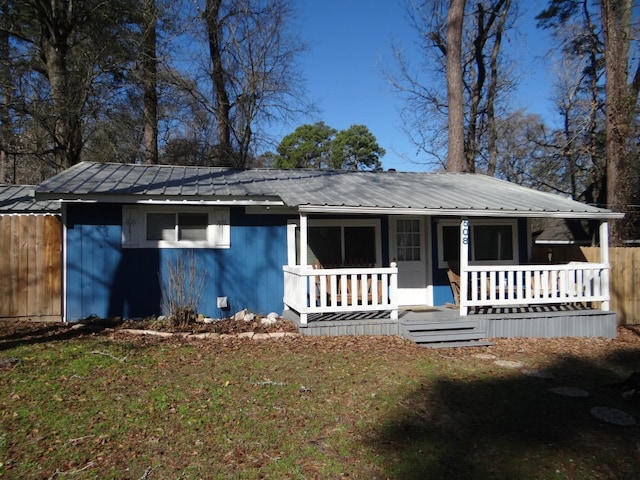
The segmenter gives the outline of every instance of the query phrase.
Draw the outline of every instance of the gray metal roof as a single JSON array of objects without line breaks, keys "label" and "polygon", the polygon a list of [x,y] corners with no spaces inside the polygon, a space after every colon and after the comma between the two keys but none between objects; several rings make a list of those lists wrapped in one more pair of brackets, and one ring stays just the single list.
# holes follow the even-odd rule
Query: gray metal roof
[{"label": "gray metal roof", "polygon": [[494,216],[553,216],[571,218],[620,218],[620,214],[581,203],[552,194],[541,192],[480,174],[385,172],[353,172],[341,171],[264,169],[236,170],[224,168],[159,165],[138,165],[83,162],[38,185],[36,191],[37,198],[67,201],[80,201],[84,200],[129,202],[163,200],[181,201],[232,202],[238,199],[265,199],[281,201],[284,205],[309,212],[344,213],[424,213],[444,215]]},{"label": "gray metal roof", "polygon": [[60,213],[60,203],[56,201],[36,201],[34,197],[34,186],[24,185],[0,185],[0,214],[13,213],[29,213],[33,214],[40,213]]}]

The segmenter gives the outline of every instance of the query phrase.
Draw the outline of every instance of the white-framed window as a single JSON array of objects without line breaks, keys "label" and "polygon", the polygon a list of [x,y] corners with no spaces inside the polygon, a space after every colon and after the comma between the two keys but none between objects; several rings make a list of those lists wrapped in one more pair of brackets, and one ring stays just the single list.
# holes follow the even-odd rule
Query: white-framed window
[{"label": "white-framed window", "polygon": [[124,248],[230,248],[230,213],[228,208],[211,207],[171,206],[136,206],[123,206],[123,225],[122,244]]},{"label": "white-framed window", "polygon": [[[380,221],[376,219],[365,220],[355,219],[308,219],[308,236],[307,256],[309,264],[316,263],[328,268],[366,266],[381,266]],[[300,243],[299,226],[297,221],[290,221],[288,230],[289,258],[289,264],[299,264],[300,258]]]},{"label": "white-framed window", "polygon": [[[475,219],[469,221],[470,235],[470,241],[469,250],[470,256],[469,263],[477,265],[496,265],[517,264],[519,260],[517,244],[517,219]],[[447,268],[451,263],[460,264],[460,220],[439,220],[437,227],[438,255],[438,267],[442,269]]]}]

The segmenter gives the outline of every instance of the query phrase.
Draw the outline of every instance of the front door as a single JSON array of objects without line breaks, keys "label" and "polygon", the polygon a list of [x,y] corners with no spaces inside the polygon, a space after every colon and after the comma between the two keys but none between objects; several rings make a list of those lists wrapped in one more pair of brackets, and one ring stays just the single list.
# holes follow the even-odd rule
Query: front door
[{"label": "front door", "polygon": [[392,217],[390,223],[390,241],[392,261],[396,262],[398,267],[398,304],[402,306],[413,305],[429,305],[433,302],[430,297],[431,293],[428,285],[427,258],[427,237],[425,233],[425,220],[420,217],[403,217]]}]

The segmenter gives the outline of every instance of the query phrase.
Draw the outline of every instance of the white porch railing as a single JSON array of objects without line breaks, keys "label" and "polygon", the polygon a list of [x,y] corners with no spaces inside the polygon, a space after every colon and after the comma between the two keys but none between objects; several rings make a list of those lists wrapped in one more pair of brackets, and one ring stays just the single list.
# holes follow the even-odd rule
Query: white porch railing
[{"label": "white porch railing", "polygon": [[[573,262],[565,265],[482,266],[465,266],[466,275],[461,276],[461,291],[460,306],[461,315],[466,315],[469,307],[517,305],[560,304],[570,303],[603,302],[601,309],[609,309],[609,268],[607,264],[594,263]],[[462,284],[466,280],[466,288]],[[461,295],[466,291],[468,295]]]},{"label": "white porch railing", "polygon": [[315,269],[311,267],[306,267],[285,265],[283,269],[284,273],[284,299],[285,308],[294,310],[300,314],[300,320],[302,324],[306,324],[308,315],[314,313],[322,313],[389,310],[391,319],[398,319],[397,285],[398,267],[372,268],[355,268]]}]

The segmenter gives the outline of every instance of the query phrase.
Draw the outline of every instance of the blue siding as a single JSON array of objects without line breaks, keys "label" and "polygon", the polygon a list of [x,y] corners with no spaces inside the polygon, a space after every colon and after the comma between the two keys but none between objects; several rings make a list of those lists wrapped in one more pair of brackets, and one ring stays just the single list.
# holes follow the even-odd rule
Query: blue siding
[{"label": "blue siding", "polygon": [[[167,262],[174,262],[179,255],[192,254],[199,268],[205,275],[205,282],[199,310],[202,314],[218,317],[246,308],[258,313],[279,312],[283,309],[283,279],[282,266],[287,262],[286,241],[286,218],[278,216],[245,215],[242,209],[231,209],[231,249],[122,249],[121,244],[121,207],[117,205],[70,205],[67,210],[67,320],[74,321],[93,315],[101,317],[142,317],[161,313],[161,298],[160,277],[165,275]],[[216,306],[217,296],[228,296],[231,310],[222,312]]]}]

